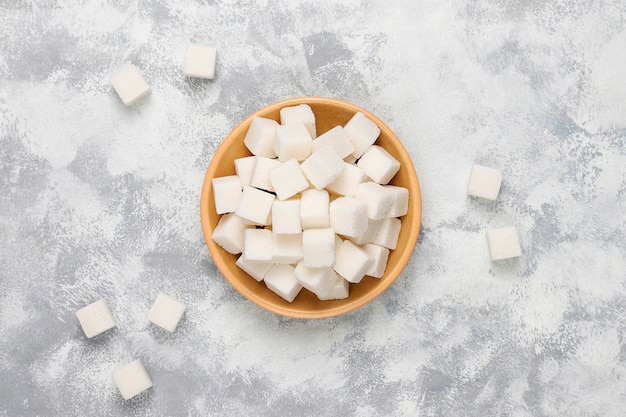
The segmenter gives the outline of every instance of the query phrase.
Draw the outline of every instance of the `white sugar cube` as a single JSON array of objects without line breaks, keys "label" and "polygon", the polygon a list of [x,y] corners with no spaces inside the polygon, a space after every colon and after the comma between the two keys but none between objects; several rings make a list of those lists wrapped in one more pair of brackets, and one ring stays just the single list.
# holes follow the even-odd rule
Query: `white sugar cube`
[{"label": "white sugar cube", "polygon": [[238,254],[242,252],[243,248],[243,243],[244,230],[248,227],[242,218],[233,213],[229,213],[220,217],[219,221],[213,232],[211,237],[214,242],[229,253],[234,254]]},{"label": "white sugar cube", "polygon": [[336,126],[312,141],[312,151],[314,152],[319,149],[326,146],[332,146],[342,159],[350,155],[354,152],[354,147],[344,130],[342,126]]},{"label": "white sugar cube", "polygon": [[244,139],[244,144],[250,151],[254,155],[270,158],[276,158],[276,154],[273,146],[276,134],[276,130],[279,125],[277,121],[270,119],[255,116],[251,121],[249,128]]},{"label": "white sugar cube", "polygon": [[372,243],[385,247],[392,250],[396,249],[401,228],[401,221],[397,218],[389,217],[382,219],[378,232]]},{"label": "white sugar cube", "polygon": [[116,73],[110,80],[110,82],[116,92],[124,103],[129,106],[134,104],[150,92],[150,87],[146,82],[143,77],[140,70],[134,64],[127,64]]},{"label": "white sugar cube", "polygon": [[244,245],[242,255],[245,261],[252,262],[260,262],[269,263],[273,262],[273,235],[271,231],[267,229],[246,229],[244,232]]},{"label": "white sugar cube", "polygon": [[267,191],[273,192],[275,191],[269,178],[269,172],[275,168],[281,165],[280,161],[276,159],[272,159],[262,156],[257,156],[251,180],[250,181],[250,185],[257,188]]},{"label": "white sugar cube", "polygon": [[335,261],[335,233],[333,229],[329,228],[325,228],[323,229],[309,229],[303,231],[303,264],[309,267],[329,267],[333,265]]},{"label": "white sugar cube", "polygon": [[479,165],[474,165],[471,172],[467,188],[467,194],[473,196],[491,200],[495,200],[498,196],[502,180],[502,173],[500,170]]},{"label": "white sugar cube", "polygon": [[237,207],[235,214],[236,214],[243,219],[258,225],[266,225],[270,220],[270,215],[272,204],[275,200],[275,196],[269,193],[249,186],[245,186]]},{"label": "white sugar cube", "polygon": [[330,291],[336,282],[338,277],[334,270],[330,267],[315,268],[307,267],[302,261],[296,265],[295,274],[296,278],[303,286],[303,287],[317,295],[319,297],[327,297]]},{"label": "white sugar cube", "polygon": [[266,275],[264,280],[268,288],[275,293],[287,301],[292,302],[301,290],[302,286],[295,276],[295,271],[292,266],[284,264],[275,264],[270,269]]},{"label": "white sugar cube", "polygon": [[322,189],[339,177],[345,168],[345,164],[333,147],[323,147],[312,153],[301,165],[302,172],[315,188]]},{"label": "white sugar cube", "polygon": [[236,210],[242,191],[242,184],[240,178],[236,175],[229,175],[231,176],[217,177],[212,179],[212,184],[215,206],[217,214],[221,214],[233,212]]},{"label": "white sugar cube", "polygon": [[357,166],[344,162],[344,169],[340,175],[332,182],[327,187],[328,190],[337,194],[348,197],[352,197],[355,195],[358,185],[366,180],[367,176],[364,171]]},{"label": "white sugar cube", "polygon": [[408,211],[409,196],[409,192],[407,188],[399,186],[389,185],[382,186],[393,195],[394,199],[393,207],[388,214],[389,217],[400,217],[405,215]]},{"label": "white sugar cube", "polygon": [[174,298],[162,292],[159,293],[148,314],[148,320],[154,324],[172,333],[176,328],[182,317],[186,309],[186,305]]},{"label": "white sugar cube", "polygon": [[345,132],[349,138],[355,150],[353,151],[352,155],[357,159],[361,157],[365,152],[376,140],[380,134],[380,128],[371,120],[361,112],[357,112],[348,122],[344,127]]},{"label": "white sugar cube", "polygon": [[268,172],[268,178],[277,196],[280,200],[285,200],[308,188],[309,184],[298,162],[294,157],[277,166]]},{"label": "white sugar cube", "polygon": [[296,123],[300,123],[304,124],[309,132],[311,138],[316,138],[316,129],[315,116],[309,105],[305,104],[295,106],[285,107],[280,110],[280,114],[281,124],[284,125]]},{"label": "white sugar cube", "polygon": [[273,253],[272,258],[272,262],[279,264],[295,264],[303,259],[303,252],[302,233],[298,234],[273,234],[273,238],[272,249]]},{"label": "white sugar cube", "polygon": [[298,198],[294,200],[287,200],[283,201],[275,200],[272,206],[272,210],[271,214],[272,218],[272,229],[275,234],[300,234],[302,230],[301,218],[300,214],[301,210],[301,202]]},{"label": "white sugar cube", "polygon": [[394,195],[378,183],[370,182],[366,182],[358,185],[355,198],[366,202],[368,209],[368,217],[371,219],[381,219],[388,216],[393,207],[395,200]]},{"label": "white sugar cube", "polygon": [[337,273],[351,283],[359,283],[369,269],[372,261],[369,256],[365,251],[348,240],[344,240],[338,249],[336,255],[336,261],[333,268]]},{"label": "white sugar cube", "polygon": [[379,230],[382,219],[376,219],[376,220],[368,218],[368,226],[366,230],[361,234],[357,236],[353,237],[348,237],[349,240],[358,245],[362,245],[373,242]]},{"label": "white sugar cube", "polygon": [[320,300],[327,300],[344,299],[349,296],[349,283],[342,276],[338,276],[336,281],[331,288],[328,294],[324,297],[318,296]]},{"label": "white sugar cube", "polygon": [[400,162],[382,147],[378,145],[371,145],[361,157],[357,163],[357,166],[361,168],[372,180],[380,184],[388,184],[400,169]]},{"label": "white sugar cube", "polygon": [[187,48],[184,61],[183,72],[185,76],[206,79],[214,79],[215,75],[216,59],[216,48],[197,44],[190,44]]},{"label": "white sugar cube", "polygon": [[365,273],[366,275],[371,276],[377,278],[381,278],[385,271],[387,264],[390,251],[389,249],[378,245],[372,244],[367,244],[361,247],[368,255],[372,261],[372,262],[369,268]]},{"label": "white sugar cube", "polygon": [[367,202],[349,197],[339,197],[331,202],[329,210],[330,216],[330,225],[336,233],[346,236],[355,237],[360,235],[365,232],[368,226],[368,215]]},{"label": "white sugar cube", "polygon": [[304,124],[300,123],[294,123],[286,125],[279,125],[276,129],[276,136],[274,142],[274,150],[280,161],[285,161],[292,158],[302,161],[306,159],[311,153],[312,143],[312,139],[309,132]]},{"label": "white sugar cube", "polygon": [[108,306],[105,301],[101,299],[80,309],[75,313],[83,330],[87,338],[91,338],[104,332],[116,326],[116,322]]},{"label": "white sugar cube", "polygon": [[300,214],[301,218],[301,224],[303,229],[323,228],[329,228],[329,193],[325,190],[310,189],[302,192],[301,199],[301,210]]},{"label": "white sugar cube", "polygon": [[487,241],[491,260],[494,261],[517,257],[521,256],[521,248],[517,228],[513,227],[506,227],[504,228],[496,229],[487,231]]},{"label": "white sugar cube", "polygon": [[241,182],[242,187],[247,185],[251,185],[251,180],[252,178],[257,157],[253,155],[253,156],[238,158],[234,160],[235,171]]},{"label": "white sugar cube", "polygon": [[256,280],[260,282],[262,281],[269,270],[272,267],[273,263],[253,262],[246,261],[242,255],[237,260],[235,264],[241,269]]},{"label": "white sugar cube", "polygon": [[136,360],[113,373],[113,379],[123,398],[127,400],[136,396],[148,389],[152,387],[152,382],[142,363],[138,360]]}]

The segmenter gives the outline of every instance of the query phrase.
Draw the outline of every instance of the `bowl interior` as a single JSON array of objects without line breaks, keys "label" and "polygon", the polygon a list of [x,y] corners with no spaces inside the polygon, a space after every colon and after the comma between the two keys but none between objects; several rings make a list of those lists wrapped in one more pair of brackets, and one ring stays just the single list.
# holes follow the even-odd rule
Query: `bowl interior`
[{"label": "bowl interior", "polygon": [[[336,316],[353,310],[367,303],[383,292],[399,275],[409,260],[417,240],[421,223],[421,196],[418,180],[410,157],[405,148],[389,127],[371,113],[355,105],[334,99],[315,97],[303,97],[274,103],[252,114],[241,123],[227,136],[214,155],[207,171],[203,186],[201,200],[201,218],[204,235],[208,248],[217,267],[234,288],[251,301],[270,311],[287,316],[302,318],[320,318]],[[257,282],[234,264],[238,256],[230,254],[211,241],[211,235],[221,216],[216,213],[213,201],[212,178],[235,174],[233,159],[251,155],[243,142],[251,120],[255,115],[280,121],[279,112],[281,108],[305,103],[310,105],[316,117],[317,134],[319,135],[338,125],[344,125],[357,111],[361,111],[380,127],[381,133],[376,143],[382,146],[402,164],[400,170],[390,183],[409,188],[409,206],[408,213],[402,217],[402,226],[397,249],[390,252],[386,271],[382,278],[378,279],[367,276],[358,284],[350,284],[350,294],[348,299],[321,301],[312,293],[304,288],[292,303],[287,302],[267,288],[263,282]]]}]

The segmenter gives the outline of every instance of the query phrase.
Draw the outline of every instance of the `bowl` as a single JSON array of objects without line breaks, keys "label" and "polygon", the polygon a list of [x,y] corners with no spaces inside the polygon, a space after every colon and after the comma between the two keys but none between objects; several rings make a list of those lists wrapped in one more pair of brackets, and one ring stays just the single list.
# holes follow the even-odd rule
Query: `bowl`
[{"label": "bowl", "polygon": [[[353,104],[335,99],[318,97],[300,97],[277,102],[254,112],[232,130],[215,152],[205,176],[201,195],[200,210],[203,232],[210,253],[217,267],[227,281],[246,298],[261,307],[272,312],[289,317],[315,319],[337,316],[354,310],[366,304],[385,291],[401,273],[411,256],[417,241],[421,224],[421,197],[419,183],[411,158],[401,142],[389,127],[373,114]],[[213,199],[212,178],[235,174],[233,159],[251,155],[243,140],[253,117],[258,116],[280,121],[279,112],[281,108],[308,103],[316,117],[316,128],[319,135],[338,125],[345,125],[354,114],[360,111],[377,124],[381,131],[380,135],[376,143],[382,146],[401,163],[401,168],[390,183],[409,188],[409,202],[407,215],[401,217],[402,225],[397,248],[390,252],[386,271],[380,279],[365,276],[359,284],[350,284],[350,293],[347,299],[321,301],[312,293],[304,288],[292,303],[288,302],[269,290],[263,282],[258,282],[235,265],[238,255],[231,255],[211,240],[212,233],[220,218],[215,209]]]}]

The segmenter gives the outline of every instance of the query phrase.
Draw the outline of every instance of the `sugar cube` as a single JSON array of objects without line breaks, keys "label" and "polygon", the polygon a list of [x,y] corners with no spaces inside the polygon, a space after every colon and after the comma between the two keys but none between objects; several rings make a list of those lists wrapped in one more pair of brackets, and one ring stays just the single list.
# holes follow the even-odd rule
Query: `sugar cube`
[{"label": "sugar cube", "polygon": [[349,138],[355,150],[353,151],[352,155],[357,159],[361,157],[365,152],[376,140],[380,134],[380,128],[371,120],[361,112],[357,112],[347,123],[344,127],[345,132]]},{"label": "sugar cube", "polygon": [[349,284],[342,276],[337,276],[337,279],[326,296],[317,296],[321,300],[325,300],[344,299],[349,296]]},{"label": "sugar cube", "polygon": [[136,396],[148,389],[152,387],[152,382],[142,363],[138,360],[136,360],[113,373],[113,379],[123,398],[127,400]]},{"label": "sugar cube", "polygon": [[333,265],[335,261],[335,234],[333,229],[329,228],[324,228],[322,229],[308,229],[303,231],[303,264],[309,267],[329,267]]},{"label": "sugar cube", "polygon": [[295,270],[291,265],[281,264],[275,264],[270,269],[266,275],[264,280],[268,288],[287,301],[292,302],[301,290],[303,288],[299,281],[295,278]]},{"label": "sugar cube", "polygon": [[243,243],[244,230],[248,227],[242,218],[233,213],[229,213],[222,216],[214,230],[211,237],[214,242],[229,253],[234,254],[238,254],[242,252],[243,248]]},{"label": "sugar cube", "polygon": [[375,219],[368,218],[368,226],[366,230],[361,234],[357,236],[353,237],[348,237],[349,240],[358,245],[363,245],[372,242],[375,238],[378,232],[382,219],[378,219],[374,220]]},{"label": "sugar cube", "polygon": [[502,173],[500,170],[479,165],[474,165],[471,172],[467,188],[467,194],[473,196],[490,200],[495,200],[498,196],[502,180]]},{"label": "sugar cube", "polygon": [[242,186],[240,178],[236,175],[231,175],[229,176],[217,177],[212,179],[212,184],[215,206],[217,214],[221,214],[233,212],[236,210],[242,191]]},{"label": "sugar cube", "polygon": [[309,105],[305,104],[295,106],[285,107],[280,110],[280,114],[281,124],[284,125],[296,123],[300,123],[304,124],[309,132],[311,138],[316,138],[316,129],[315,116]]},{"label": "sugar cube", "polygon": [[277,158],[273,146],[275,138],[276,130],[279,125],[277,121],[271,119],[255,116],[251,121],[250,125],[244,139],[244,143],[253,155],[262,156],[268,158]]},{"label": "sugar cube", "polygon": [[108,306],[104,300],[101,299],[80,309],[75,313],[83,330],[87,338],[91,338],[100,334],[116,326],[116,322]]},{"label": "sugar cube", "polygon": [[344,130],[342,126],[336,126],[312,141],[312,151],[314,152],[319,149],[326,146],[332,146],[340,157],[342,159],[350,155],[354,152],[354,147]]},{"label": "sugar cube", "polygon": [[373,261],[365,251],[348,240],[344,240],[337,251],[335,264],[333,265],[333,269],[341,276],[351,283],[359,283],[369,269],[371,264]]},{"label": "sugar cube", "polygon": [[197,44],[190,44],[187,48],[184,61],[183,72],[185,76],[206,79],[214,79],[215,75],[216,59],[216,48]]},{"label": "sugar cube", "polygon": [[322,189],[339,177],[345,168],[345,164],[333,147],[322,147],[311,154],[301,165],[302,172],[315,188]]},{"label": "sugar cube", "polygon": [[277,166],[268,172],[268,178],[277,196],[281,200],[285,200],[308,188],[309,184],[298,162],[294,157]]},{"label": "sugar cube", "polygon": [[378,183],[370,182],[366,182],[358,185],[355,198],[367,202],[368,216],[371,219],[381,219],[388,216],[394,204],[395,200],[394,195]]},{"label": "sugar cube", "polygon": [[259,282],[263,280],[265,276],[273,264],[274,263],[252,262],[246,261],[241,255],[237,260],[235,264],[241,269],[249,275]]},{"label": "sugar cube", "polygon": [[303,287],[317,295],[319,297],[326,297],[336,282],[338,277],[334,270],[330,267],[313,268],[306,266],[303,262],[299,262],[295,269],[295,274],[296,278],[303,286]]},{"label": "sugar cube", "polygon": [[365,232],[368,226],[368,211],[366,201],[356,199],[351,197],[339,197],[331,202],[329,210],[330,216],[330,225],[336,233],[346,236],[355,237]]},{"label": "sugar cube", "polygon": [[154,324],[172,333],[176,328],[182,317],[186,309],[186,305],[174,298],[164,293],[160,292],[157,297],[150,310],[148,316],[148,320]]},{"label": "sugar cube", "polygon": [[397,218],[387,217],[382,220],[378,232],[372,243],[385,247],[392,250],[396,249],[399,236],[401,228],[401,221]]},{"label": "sugar cube", "polygon": [[241,182],[242,187],[246,185],[251,185],[251,181],[255,166],[257,157],[253,155],[253,156],[238,158],[234,160],[235,171]]},{"label": "sugar cube", "polygon": [[378,145],[371,145],[357,162],[357,166],[361,168],[372,180],[380,184],[388,184],[400,169],[400,162],[396,159],[387,151],[382,147]]},{"label": "sugar cube", "polygon": [[301,209],[300,213],[301,219],[301,225],[303,229],[324,228],[329,228],[329,193],[325,190],[310,189],[302,192],[301,199]]},{"label": "sugar cube", "polygon": [[269,172],[280,165],[282,163],[276,159],[272,159],[262,156],[257,156],[251,180],[250,181],[250,185],[257,188],[267,191],[273,192],[275,191],[269,178]]},{"label": "sugar cube", "polygon": [[311,153],[312,143],[312,139],[309,132],[304,124],[300,123],[294,123],[286,125],[279,125],[276,129],[276,134],[274,142],[274,150],[280,161],[285,161],[292,158],[302,161],[306,159]]},{"label": "sugar cube", "polygon": [[355,195],[358,185],[366,180],[367,176],[364,171],[357,166],[344,162],[344,169],[340,175],[332,182],[327,187],[328,190],[337,194],[348,197],[352,197]]},{"label": "sugar cube", "polygon": [[272,259],[272,263],[283,264],[295,264],[303,259],[303,251],[302,234],[274,234],[273,235],[272,252],[273,250]]},{"label": "sugar cube", "polygon": [[504,227],[506,228],[495,229],[487,231],[487,241],[491,260],[494,261],[517,257],[521,256],[521,250],[518,231],[516,227]]},{"label": "sugar cube", "polygon": [[275,234],[300,234],[302,230],[301,218],[300,214],[301,210],[301,202],[298,198],[293,200],[287,200],[283,201],[277,200],[273,202],[271,215],[272,217],[272,229]]},{"label": "sugar cube", "polygon": [[264,225],[269,224],[271,208],[275,199],[274,195],[269,193],[249,186],[245,186],[237,207],[235,214],[236,214],[243,219],[258,225]]},{"label": "sugar cube", "polygon": [[245,261],[252,262],[260,262],[269,263],[273,262],[273,235],[271,231],[267,229],[246,229],[244,232],[244,245],[242,255]]},{"label": "sugar cube", "polygon": [[399,186],[389,185],[382,186],[393,195],[394,199],[393,207],[388,214],[389,217],[400,217],[405,215],[408,211],[409,196],[409,192],[407,188]]},{"label": "sugar cube", "polygon": [[116,92],[124,103],[129,106],[134,104],[150,92],[150,86],[148,85],[143,77],[139,68],[132,64],[127,64],[118,71],[110,80],[110,82]]},{"label": "sugar cube", "polygon": [[372,244],[365,244],[362,248],[368,255],[372,261],[370,267],[365,273],[366,275],[371,276],[375,278],[381,278],[385,272],[387,264],[390,251],[389,249],[378,245]]}]

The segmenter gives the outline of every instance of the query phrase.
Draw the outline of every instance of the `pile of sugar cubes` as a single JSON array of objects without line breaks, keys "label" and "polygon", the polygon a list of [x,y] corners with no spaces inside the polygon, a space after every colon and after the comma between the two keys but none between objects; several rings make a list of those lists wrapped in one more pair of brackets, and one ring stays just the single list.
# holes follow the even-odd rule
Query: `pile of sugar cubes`
[{"label": "pile of sugar cubes", "polygon": [[[75,313],[87,338],[92,338],[106,331],[116,327],[117,323],[110,309],[104,300],[101,299],[80,309]],[[129,399],[152,387],[152,381],[140,360],[135,360],[113,373],[114,381],[124,399]],[[167,294],[160,292],[150,310],[147,317],[150,322],[170,332],[175,330],[186,309],[185,304]]]},{"label": "pile of sugar cubes", "polygon": [[304,104],[280,109],[280,121],[259,117],[253,118],[243,142],[252,155],[234,160],[235,175],[212,178],[212,185],[216,213],[222,215],[212,234],[212,240],[229,253],[239,256],[235,264],[257,281],[264,281],[267,287],[290,303],[304,287],[322,300],[343,299],[349,296],[349,283],[359,283],[365,275],[380,279],[385,271],[390,251],[396,248],[401,227],[400,217],[408,213],[409,189],[388,184],[400,169],[400,162],[382,147],[375,143],[380,133],[379,127],[361,112],[357,112],[344,126],[337,126],[317,137],[315,116],[310,106]]}]

